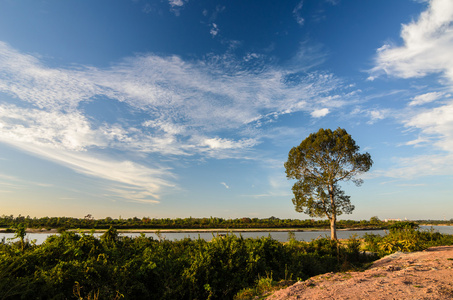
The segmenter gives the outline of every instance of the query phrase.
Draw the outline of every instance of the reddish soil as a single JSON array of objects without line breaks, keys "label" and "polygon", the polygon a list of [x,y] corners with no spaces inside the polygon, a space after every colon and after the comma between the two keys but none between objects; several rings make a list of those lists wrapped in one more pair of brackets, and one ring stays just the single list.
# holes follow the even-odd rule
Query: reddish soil
[{"label": "reddish soil", "polygon": [[453,246],[445,246],[441,247],[434,247],[421,252],[405,253],[398,252],[378,260],[368,270],[361,272],[329,273],[313,277],[303,282],[299,282],[285,289],[277,291],[267,299],[275,300],[282,299],[371,299],[453,299]]}]

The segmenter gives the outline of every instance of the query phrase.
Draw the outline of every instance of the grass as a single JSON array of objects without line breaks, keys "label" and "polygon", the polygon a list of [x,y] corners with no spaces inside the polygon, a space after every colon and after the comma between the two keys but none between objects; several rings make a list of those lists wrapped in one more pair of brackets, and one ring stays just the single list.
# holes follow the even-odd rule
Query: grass
[{"label": "grass", "polygon": [[270,277],[269,274],[264,278],[260,278],[257,282],[256,287],[244,289],[237,293],[234,299],[237,300],[260,299],[264,299],[271,294],[276,291],[287,287],[292,285],[297,281],[291,280],[282,280],[278,282],[273,280],[271,275]]}]

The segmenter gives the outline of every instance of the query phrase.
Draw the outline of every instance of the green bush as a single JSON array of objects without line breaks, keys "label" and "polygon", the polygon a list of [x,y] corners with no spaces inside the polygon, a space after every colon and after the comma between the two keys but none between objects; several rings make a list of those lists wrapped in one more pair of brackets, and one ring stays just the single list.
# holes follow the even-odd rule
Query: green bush
[{"label": "green bush", "polygon": [[401,222],[396,222],[392,224],[388,227],[390,231],[400,231],[410,229],[418,229],[419,227],[419,225],[414,222],[408,221],[399,221]]},{"label": "green bush", "polygon": [[184,299],[232,299],[239,291],[257,286],[260,290],[281,280],[302,280],[321,273],[341,270],[346,266],[366,261],[370,259],[358,250],[356,240],[351,240],[347,247],[328,239],[319,239],[309,243],[297,241],[293,239],[286,243],[281,243],[269,237],[246,239],[232,235],[214,237],[210,242],[200,239],[185,239],[177,241],[155,240],[142,235],[135,238],[119,236],[115,229],[111,228],[100,239],[88,234],[65,231],[59,235],[51,236],[41,245],[29,245],[23,248],[17,243],[0,243],[0,299]]},{"label": "green bush", "polygon": [[[372,234],[366,234],[364,238],[367,250],[377,253],[381,256],[393,253],[397,251],[407,252],[420,251],[434,246],[449,245],[453,245],[453,235],[441,234],[432,230],[428,231],[422,231],[414,228],[418,228],[419,227],[415,224],[416,226],[409,225],[403,228],[401,226],[393,227],[385,236],[381,236]],[[404,223],[403,221],[398,223]]]}]

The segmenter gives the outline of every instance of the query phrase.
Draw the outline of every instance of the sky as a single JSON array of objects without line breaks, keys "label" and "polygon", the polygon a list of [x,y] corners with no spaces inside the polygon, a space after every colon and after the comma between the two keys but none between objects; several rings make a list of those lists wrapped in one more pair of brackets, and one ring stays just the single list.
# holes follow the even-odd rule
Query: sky
[{"label": "sky", "polygon": [[370,171],[360,177],[365,181],[360,188],[349,182],[341,184],[356,208],[352,215],[342,215],[342,219],[396,218],[450,220],[453,213],[453,0],[285,0],[98,0],[94,1],[22,0],[0,0],[0,215],[61,216],[82,217],[90,213],[94,218],[119,217],[184,218],[188,217],[257,218],[311,218],[294,210],[291,188],[295,181],[286,179],[284,165],[290,149],[321,128],[345,128],[360,147],[360,152],[369,152],[374,162]]}]

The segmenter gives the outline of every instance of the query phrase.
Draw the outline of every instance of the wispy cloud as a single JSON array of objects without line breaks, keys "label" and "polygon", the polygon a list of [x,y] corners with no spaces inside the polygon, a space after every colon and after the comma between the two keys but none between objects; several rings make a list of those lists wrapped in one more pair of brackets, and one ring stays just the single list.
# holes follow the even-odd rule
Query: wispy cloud
[{"label": "wispy cloud", "polygon": [[220,14],[225,11],[226,7],[222,5],[217,5],[212,11],[212,12],[206,9],[204,9],[202,13],[204,16],[209,18],[209,22],[211,23],[216,21],[219,15]]},{"label": "wispy cloud", "polygon": [[446,94],[442,92],[429,92],[431,93],[427,93],[415,96],[409,104],[410,106],[414,106],[421,105],[435,101],[441,98]]},{"label": "wispy cloud", "polygon": [[422,155],[404,158],[393,158],[394,166],[386,170],[376,170],[362,176],[364,178],[371,178],[384,176],[385,177],[409,180],[426,176],[452,175],[453,165],[453,154],[443,155],[439,155]]},{"label": "wispy cloud", "polygon": [[79,173],[96,178],[114,182],[114,185],[110,185],[106,188],[114,192],[123,199],[127,199],[133,201],[153,203],[158,203],[159,193],[162,187],[169,187],[174,185],[163,178],[171,176],[171,173],[166,168],[150,168],[131,161],[117,161],[98,157],[92,153],[78,152],[38,146],[32,143],[24,142],[14,142],[8,139],[8,143],[22,150],[32,154],[68,167]]},{"label": "wispy cloud", "polygon": [[372,109],[367,111],[367,115],[371,118],[370,119],[367,123],[369,124],[373,124],[378,121],[381,120],[385,119],[390,113],[388,109]]},{"label": "wispy cloud", "polygon": [[179,17],[181,8],[186,4],[184,3],[188,1],[186,0],[168,0],[169,4],[171,8],[171,10],[177,17],[178,15]]},{"label": "wispy cloud", "polygon": [[184,5],[184,1],[182,0],[169,0],[169,4],[173,7],[177,6],[178,7],[182,6]]},{"label": "wispy cloud", "polygon": [[60,109],[71,110],[76,108],[81,101],[86,101],[100,92],[96,85],[91,82],[84,75],[84,73],[76,70],[60,69],[54,69],[44,66],[37,58],[30,55],[21,53],[10,47],[5,43],[0,41],[0,91],[16,97],[20,100],[29,102],[40,108],[53,109]]},{"label": "wispy cloud", "polygon": [[9,191],[17,190],[21,190],[25,188],[28,185],[32,185],[42,187],[53,187],[53,184],[31,181],[20,178],[14,176],[2,174],[0,174],[0,186],[1,186]]},{"label": "wispy cloud", "polygon": [[453,101],[450,101],[450,103],[439,107],[425,110],[417,114],[406,121],[405,125],[409,127],[414,127],[421,130],[421,135],[432,141],[434,145],[443,150],[448,152],[453,153]]},{"label": "wispy cloud", "polygon": [[78,112],[72,112],[64,113],[52,110],[48,111],[37,109],[33,109],[21,108],[11,104],[0,106],[0,140],[6,141],[25,142],[31,143],[40,146],[44,146],[59,149],[83,151],[89,146],[97,146],[101,147],[106,145],[99,133],[91,129],[88,120]]},{"label": "wispy cloud", "polygon": [[296,6],[293,10],[293,15],[296,21],[299,25],[303,25],[305,21],[303,17],[301,12],[303,7],[303,0],[301,0]]},{"label": "wispy cloud", "polygon": [[[149,201],[158,199],[161,188],[171,186],[172,173],[168,168],[145,165],[134,160],[142,155],[190,156],[195,155],[222,158],[250,158],[249,151],[261,142],[259,133],[264,123],[276,121],[281,115],[297,112],[306,112],[317,118],[325,115],[332,109],[347,105],[348,94],[341,81],[331,74],[314,72],[309,73],[306,64],[293,64],[288,68],[269,63],[265,56],[256,54],[250,60],[238,59],[230,55],[208,56],[202,60],[185,61],[176,56],[163,57],[149,54],[128,58],[105,69],[81,66],[70,68],[49,68],[36,57],[19,51],[0,41],[0,112],[0,140],[39,156],[59,163],[84,174],[116,182],[117,186],[112,186],[111,190],[119,193],[118,186],[130,195],[134,194],[137,201]],[[121,116],[101,121],[89,107],[100,99],[105,106],[121,105]],[[112,150],[119,151],[124,154],[121,161],[108,154]],[[138,122],[137,113],[141,116]]]},{"label": "wispy cloud", "polygon": [[231,188],[224,182],[219,183],[222,185],[227,189]]},{"label": "wispy cloud", "polygon": [[216,23],[212,23],[211,26],[212,26],[210,32],[210,33],[212,37],[216,37],[218,34],[220,30],[219,29]]}]

